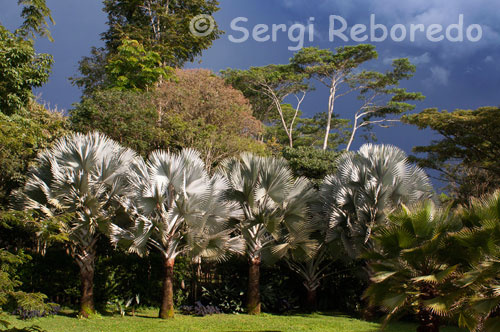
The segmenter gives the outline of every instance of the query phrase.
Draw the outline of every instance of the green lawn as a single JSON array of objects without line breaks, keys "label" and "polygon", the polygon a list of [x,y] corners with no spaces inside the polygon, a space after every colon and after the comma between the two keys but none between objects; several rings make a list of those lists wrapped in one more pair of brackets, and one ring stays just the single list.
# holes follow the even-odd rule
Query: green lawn
[{"label": "green lawn", "polygon": [[[216,315],[205,317],[197,317],[178,315],[173,320],[163,321],[156,318],[157,311],[149,310],[139,312],[136,317],[101,316],[90,319],[79,319],[67,316],[60,316],[37,319],[25,322],[10,316],[9,321],[19,328],[36,325],[48,332],[161,332],[169,331],[184,332],[210,331],[217,332],[290,332],[294,331],[343,332],[372,332],[377,331],[380,325],[342,316],[333,316],[318,314],[304,315],[281,316],[265,314],[259,316],[239,315]],[[393,323],[384,331],[391,332],[412,332],[416,330],[415,325],[403,323]],[[456,332],[463,331],[456,328],[443,328],[443,332]]]}]

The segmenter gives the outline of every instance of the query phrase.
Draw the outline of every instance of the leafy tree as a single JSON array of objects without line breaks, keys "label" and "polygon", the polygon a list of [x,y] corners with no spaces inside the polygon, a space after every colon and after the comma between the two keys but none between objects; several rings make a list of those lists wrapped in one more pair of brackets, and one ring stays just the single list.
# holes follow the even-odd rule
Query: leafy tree
[{"label": "leafy tree", "polygon": [[31,259],[31,257],[20,250],[16,255],[4,249],[0,249],[0,324],[7,328],[10,324],[6,321],[2,319],[3,314],[2,307],[10,302],[14,301],[15,305],[33,308],[42,311],[50,309],[50,305],[45,303],[46,295],[39,293],[28,293],[20,291],[19,288],[22,284],[17,275],[19,266]]},{"label": "leafy tree", "polygon": [[91,47],[90,56],[84,56],[78,63],[78,71],[80,72],[81,76],[70,77],[71,84],[79,87],[82,91],[84,97],[90,97],[97,91],[103,89],[110,81],[106,67],[108,64],[108,54],[104,48]]},{"label": "leafy tree", "polygon": [[130,251],[143,255],[148,253],[150,246],[160,251],[164,260],[164,274],[162,300],[159,317],[165,319],[174,317],[173,296],[173,272],[176,257],[180,255],[189,255],[195,257],[206,257],[210,259],[222,259],[231,252],[240,252],[242,245],[238,238],[230,238],[231,229],[226,226],[227,218],[238,216],[239,211],[234,203],[227,201],[222,194],[227,185],[220,176],[209,177],[199,154],[193,150],[183,150],[180,154],[175,154],[159,151],[152,153],[147,163],[140,161],[134,166],[134,172],[130,174],[131,194],[125,205],[134,223],[129,231],[114,225],[112,232],[112,241],[126,246]]},{"label": "leafy tree", "polygon": [[51,66],[53,62],[52,57],[47,54],[36,54],[34,47],[34,42],[15,35],[7,30],[2,26],[0,26],[0,66],[0,112],[4,114],[9,115],[22,112],[28,105],[33,97],[32,92],[32,88],[39,87],[48,81]]},{"label": "leafy tree", "polygon": [[47,19],[53,24],[55,24],[50,11],[46,4],[46,0],[18,0],[18,4],[23,6],[21,16],[24,20],[20,28],[15,33],[25,38],[34,39],[38,35],[46,37],[51,41],[53,41],[48,26],[49,24]]},{"label": "leafy tree", "polygon": [[0,113],[0,207],[6,207],[11,193],[15,189],[23,185],[29,168],[33,163],[39,151],[49,146],[53,141],[67,133],[67,123],[65,118],[59,113],[49,111],[37,103],[32,102],[27,105],[27,112],[22,114],[14,114],[10,116]]},{"label": "leafy tree", "polygon": [[370,265],[374,273],[371,284],[365,294],[369,299],[371,304],[383,307],[388,313],[386,321],[405,310],[409,310],[417,315],[419,324],[417,332],[438,332],[440,325],[440,317],[450,315],[452,311],[451,305],[460,297],[461,293],[454,281],[460,276],[460,265],[455,262],[450,254],[452,250],[449,239],[452,233],[460,231],[462,227],[460,220],[456,218],[447,210],[438,210],[431,201],[427,201],[419,206],[409,209],[404,206],[401,212],[389,215],[389,226],[376,230],[374,238],[375,248],[364,257],[371,260]]},{"label": "leafy tree", "polygon": [[[302,117],[302,112],[297,112],[290,104],[282,104],[282,110],[286,124],[290,122],[292,126],[290,132],[293,143],[293,148],[309,147],[316,148],[321,147],[323,140],[324,130],[326,126],[326,113],[316,113],[312,118]],[[264,138],[267,144],[272,146],[274,142],[279,143],[280,147],[289,147],[290,138],[280,123],[282,121],[278,118],[272,115],[267,121],[265,129]],[[348,120],[340,119],[335,115],[331,123],[331,128],[337,132],[331,132],[329,136],[329,150],[337,150],[340,145],[346,143],[346,138],[349,134],[348,127]]]},{"label": "leafy tree", "polygon": [[319,184],[320,184],[327,175],[335,173],[337,160],[340,156],[340,152],[303,147],[297,148],[285,148],[283,151],[283,156],[288,162],[295,176],[303,176]]},{"label": "leafy tree", "polygon": [[224,162],[220,170],[229,183],[228,198],[237,203],[244,214],[234,221],[238,230],[245,242],[245,254],[249,262],[249,267],[247,301],[247,309],[249,314],[259,314],[261,309],[260,294],[260,266],[263,259],[282,258],[291,250],[307,255],[315,245],[309,238],[308,212],[308,205],[312,199],[313,193],[310,182],[304,178],[294,178],[285,160],[281,159],[260,157],[249,154],[242,154],[240,159],[229,159]]},{"label": "leafy tree", "polygon": [[323,150],[327,149],[336,100],[357,91],[361,104],[354,116],[350,138],[345,149],[349,150],[358,130],[362,128],[368,128],[374,125],[386,125],[396,120],[385,119],[390,114],[401,114],[416,107],[406,101],[422,100],[423,96],[419,93],[411,93],[399,87],[400,80],[412,78],[415,68],[407,59],[397,59],[393,61],[392,70],[382,73],[374,71],[359,71],[359,67],[368,61],[376,59],[378,55],[373,45],[362,44],[354,46],[346,46],[337,48],[335,52],[327,49],[320,49],[313,47],[303,49],[296,53],[290,62],[302,72],[324,84],[329,90],[328,114],[323,143]]},{"label": "leafy tree", "polygon": [[115,212],[119,205],[116,201],[126,193],[126,181],[124,176],[130,172],[130,165],[135,157],[135,153],[98,133],[86,134],[88,135],[76,134],[66,136],[58,140],[53,147],[40,153],[37,159],[37,166],[31,170],[23,190],[16,193],[20,207],[26,210],[33,210],[45,217],[49,217],[72,214],[73,218],[63,227],[69,238],[69,251],[80,268],[81,288],[80,315],[87,317],[94,310],[93,289],[94,267],[96,251],[96,244],[101,232],[108,229]]},{"label": "leafy tree", "polygon": [[207,15],[211,17],[218,9],[218,1],[214,0],[104,0],[104,10],[108,16],[108,30],[103,35],[107,51],[112,54],[116,53],[125,38],[136,40],[144,46],[145,50],[158,53],[161,57],[161,62],[165,65],[176,67],[182,67],[186,61],[192,61],[211,45],[214,40],[218,39],[221,33],[214,20],[214,30],[206,36],[196,36],[190,32],[190,21],[198,15]]},{"label": "leafy tree", "polygon": [[72,130],[79,132],[86,133],[98,130],[121,144],[134,150],[144,157],[156,149],[166,149],[171,146],[177,145],[175,138],[179,130],[185,126],[183,121],[164,117],[160,123],[154,92],[106,90],[95,91],[90,97],[83,97],[81,102],[75,105],[75,108],[71,110],[69,119]]},{"label": "leafy tree", "polygon": [[500,134],[497,129],[500,124],[500,107],[483,107],[475,110],[464,110],[458,109],[452,112],[442,111],[435,109],[426,109],[420,113],[405,117],[403,121],[417,126],[421,129],[430,129],[438,133],[441,137],[427,146],[418,146],[413,149],[418,154],[426,154],[425,156],[415,158],[421,166],[437,170],[443,175],[444,179],[450,182],[451,190],[458,202],[467,204],[470,196],[480,197],[497,189],[500,185],[500,167],[498,161],[500,157]]},{"label": "leafy tree", "polygon": [[244,151],[248,151],[261,154],[265,153],[265,146],[258,141],[262,130],[262,125],[252,114],[252,110],[248,102],[240,92],[227,85],[224,80],[207,70],[198,69],[194,70],[176,70],[175,75],[176,79],[165,82],[158,87],[156,100],[160,123],[173,119],[179,119],[184,123],[184,127],[176,129],[176,146],[181,147],[193,148],[201,152],[205,165],[210,169],[226,158],[237,155]]},{"label": "leafy tree", "polygon": [[21,17],[23,21],[22,25],[12,33],[0,24],[0,112],[9,115],[23,111],[32,99],[32,88],[39,87],[48,80],[53,59],[49,54],[36,54],[34,47],[34,40],[37,35],[45,36],[52,40],[48,27],[47,18],[54,24],[50,10],[46,5],[46,0],[18,0],[18,4],[22,6]]},{"label": "leafy tree", "polygon": [[171,69],[162,65],[159,53],[145,50],[143,46],[138,42],[134,40],[123,39],[121,46],[118,47],[116,54],[110,57],[106,66],[107,76],[109,79],[109,87],[121,90],[145,90],[151,87],[161,79],[167,79],[171,74]]},{"label": "leafy tree", "polygon": [[72,127],[75,131],[86,132],[98,130],[124,145],[137,151],[144,157],[156,149],[171,149],[194,148],[200,151],[209,170],[224,158],[233,156],[245,151],[252,151],[258,153],[265,153],[265,145],[258,141],[261,131],[261,123],[252,116],[252,110],[247,101],[240,92],[226,85],[223,80],[207,70],[176,70],[174,79],[163,82],[155,89],[145,92],[107,90],[95,92],[90,96],[85,98],[70,111]]},{"label": "leafy tree", "polygon": [[[307,77],[305,74],[298,72],[294,66],[288,65],[268,65],[263,67],[253,67],[247,70],[233,70],[229,69],[222,72],[227,82],[250,96],[258,96],[269,99],[269,106],[266,114],[260,114],[263,119],[268,118],[277,118],[281,125],[281,129],[286,133],[289,147],[293,148],[294,144],[293,137],[293,131],[296,126],[296,121],[300,113],[300,107],[305,98],[306,94],[311,88],[305,81]],[[292,108],[290,104],[285,110],[284,102],[287,97],[292,95],[296,98],[296,106]],[[269,114],[270,110],[277,111],[278,115]]]}]

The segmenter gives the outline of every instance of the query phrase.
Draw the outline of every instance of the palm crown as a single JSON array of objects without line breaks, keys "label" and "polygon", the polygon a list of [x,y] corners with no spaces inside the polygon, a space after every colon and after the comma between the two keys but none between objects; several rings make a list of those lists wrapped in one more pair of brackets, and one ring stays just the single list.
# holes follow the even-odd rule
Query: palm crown
[{"label": "palm crown", "polygon": [[347,153],[341,156],[338,162],[337,173],[327,177],[320,189],[320,215],[329,223],[327,241],[335,239],[341,240],[349,256],[356,258],[361,252],[363,247],[369,246],[372,231],[375,226],[384,222],[388,213],[396,209],[402,204],[411,204],[432,197],[433,189],[427,176],[421,168],[409,164],[406,154],[402,150],[390,145],[380,145],[364,144],[357,153]]},{"label": "palm crown", "polygon": [[303,177],[295,179],[285,160],[276,158],[268,158],[256,156],[249,154],[242,154],[240,159],[230,159],[225,161],[220,170],[229,183],[227,198],[238,204],[243,213],[241,217],[235,219],[236,228],[244,239],[245,245],[245,252],[249,260],[250,267],[249,274],[249,287],[247,297],[249,313],[256,314],[260,312],[259,269],[262,258],[281,258],[292,250],[299,253],[308,254],[314,248],[315,243],[310,237],[310,228],[308,216],[308,209],[313,193],[312,187],[309,181]]},{"label": "palm crown", "polygon": [[147,162],[137,160],[129,177],[130,195],[122,202],[133,222],[132,228],[126,229],[114,225],[111,234],[112,243],[124,245],[131,251],[142,255],[147,253],[152,246],[161,252],[165,261],[166,276],[164,282],[164,298],[160,314],[162,318],[173,317],[173,309],[171,284],[173,275],[169,275],[176,257],[181,254],[212,259],[223,259],[232,252],[239,253],[244,249],[239,237],[231,237],[232,230],[226,226],[228,218],[240,216],[240,211],[235,204],[225,199],[223,194],[227,187],[225,180],[219,175],[209,176],[198,152],[188,149],[178,153],[158,151],[151,154]]},{"label": "palm crown", "polygon": [[130,170],[130,166],[137,155],[131,150],[124,148],[112,140],[98,133],[91,133],[86,135],[80,134],[69,135],[58,140],[53,147],[40,153],[36,161],[37,166],[31,170],[26,183],[24,189],[16,194],[16,200],[24,209],[37,211],[47,218],[63,214],[72,214],[68,224],[63,225],[70,240],[71,252],[80,267],[82,282],[82,293],[81,314],[86,315],[93,310],[93,301],[92,294],[95,252],[96,243],[101,230],[106,231],[110,226],[115,210],[119,206],[118,201],[127,194],[127,182],[125,176]]}]

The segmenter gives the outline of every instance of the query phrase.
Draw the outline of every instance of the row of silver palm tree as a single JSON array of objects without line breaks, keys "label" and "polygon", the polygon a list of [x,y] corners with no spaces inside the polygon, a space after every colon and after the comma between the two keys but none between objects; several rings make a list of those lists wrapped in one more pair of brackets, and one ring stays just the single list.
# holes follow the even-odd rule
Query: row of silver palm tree
[{"label": "row of silver palm tree", "polygon": [[40,154],[23,190],[15,194],[16,202],[22,209],[36,211],[41,217],[65,214],[71,217],[71,222],[62,226],[70,239],[70,251],[80,268],[82,293],[80,314],[85,316],[94,311],[93,294],[94,263],[97,239],[104,233],[113,243],[140,255],[146,255],[152,249],[158,250],[163,254],[165,270],[160,318],[173,317],[173,272],[176,256],[186,255],[196,259],[223,260],[232,254],[244,254],[249,260],[248,311],[253,314],[260,313],[259,270],[262,261],[284,258],[305,280],[304,284],[309,291],[315,291],[323,275],[322,269],[328,253],[328,243],[338,240],[349,254],[353,255],[363,247],[370,246],[372,227],[384,222],[387,212],[399,205],[432,196],[432,190],[427,177],[420,169],[409,165],[403,152],[395,147],[366,145],[357,153],[348,153],[339,160],[337,173],[327,177],[318,193],[306,178],[295,178],[284,159],[246,154],[224,161],[214,174],[208,174],[198,152],[188,149],[178,153],[156,151],[145,161],[132,151],[98,133],[85,134],[73,134],[61,139],[51,148]]}]

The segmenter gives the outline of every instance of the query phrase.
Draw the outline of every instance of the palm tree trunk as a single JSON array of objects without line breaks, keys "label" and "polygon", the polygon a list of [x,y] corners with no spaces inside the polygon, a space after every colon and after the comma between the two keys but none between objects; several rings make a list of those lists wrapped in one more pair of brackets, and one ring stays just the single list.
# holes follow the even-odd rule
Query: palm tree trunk
[{"label": "palm tree trunk", "polygon": [[420,302],[417,315],[419,323],[419,327],[417,328],[417,332],[439,332],[440,321],[439,316],[435,315],[431,310],[423,305],[422,302],[428,300],[435,298],[437,296],[435,291],[432,286],[424,285],[420,287],[421,293],[419,297],[419,302]]},{"label": "palm tree trunk", "polygon": [[250,315],[260,314],[261,310],[260,295],[260,280],[259,282],[260,276],[260,258],[251,258],[249,264],[249,277],[248,282],[247,305],[247,310]]},{"label": "palm tree trunk", "polygon": [[93,295],[93,288],[95,265],[95,255],[96,255],[94,246],[90,246],[90,247],[83,250],[82,254],[77,256],[76,260],[79,266],[80,270],[81,290],[80,309],[79,314],[83,317],[87,318],[91,314],[95,312],[94,300]]},{"label": "palm tree trunk", "polygon": [[308,311],[313,312],[317,309],[317,290],[315,287],[314,289],[306,288],[307,289],[306,302],[306,307]]},{"label": "palm tree trunk", "polygon": [[174,258],[165,258],[164,265],[164,276],[163,285],[162,300],[159,314],[159,318],[166,319],[174,317],[173,292],[173,286],[174,270],[173,272],[175,260]]},{"label": "palm tree trunk", "polygon": [[439,332],[440,321],[438,316],[435,315],[428,309],[420,307],[418,314],[419,327],[417,328],[417,332]]}]

